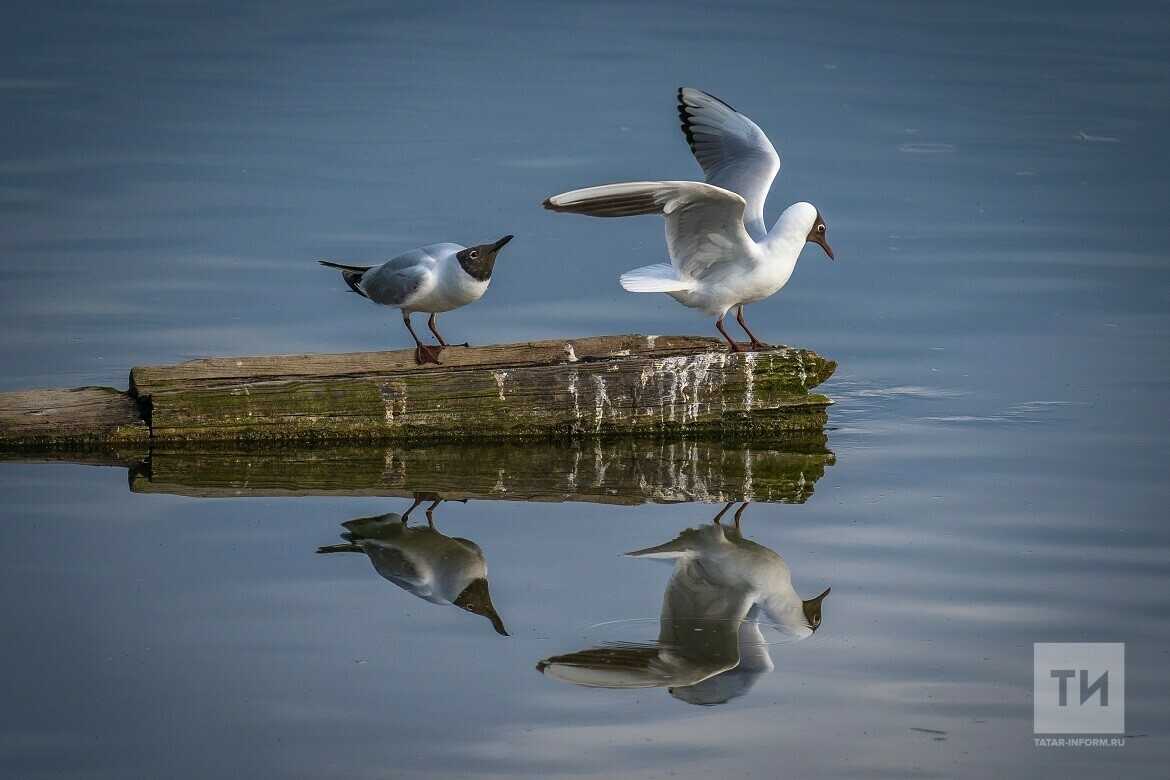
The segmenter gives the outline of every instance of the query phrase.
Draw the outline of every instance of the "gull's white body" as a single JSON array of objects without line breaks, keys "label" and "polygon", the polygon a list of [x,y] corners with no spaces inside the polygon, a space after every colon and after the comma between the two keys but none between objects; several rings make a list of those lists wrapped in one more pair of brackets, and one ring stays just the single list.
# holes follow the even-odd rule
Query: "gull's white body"
[{"label": "gull's white body", "polygon": [[[722,319],[729,310],[765,299],[780,290],[789,280],[817,215],[816,209],[807,203],[794,204],[782,214],[771,232],[758,242],[750,238],[738,217],[737,195],[696,181],[650,183],[657,197],[665,197],[664,214],[667,219],[667,240],[672,262],[642,267],[623,274],[619,280],[625,289],[635,292],[665,292],[687,307],[699,309],[705,315]],[[595,192],[607,187],[589,188]]]},{"label": "gull's white body", "polygon": [[375,303],[400,308],[405,315],[416,312],[439,313],[450,311],[477,301],[487,290],[490,280],[477,280],[462,268],[456,255],[466,247],[453,243],[440,243],[408,251],[379,266],[371,268],[362,274],[356,285],[365,296]]}]

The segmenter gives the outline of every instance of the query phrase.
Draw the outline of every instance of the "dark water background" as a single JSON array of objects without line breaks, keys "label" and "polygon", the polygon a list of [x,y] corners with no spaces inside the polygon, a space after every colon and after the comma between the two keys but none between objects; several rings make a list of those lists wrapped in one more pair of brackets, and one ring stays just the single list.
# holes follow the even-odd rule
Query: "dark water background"
[{"label": "dark water background", "polygon": [[[771,634],[770,670],[742,697],[699,708],[656,688],[627,691],[575,687],[537,673],[538,660],[601,643],[652,640],[670,568],[622,556],[711,521],[722,503],[613,505],[472,500],[436,508],[438,530],[476,541],[489,565],[492,597],[512,637],[453,607],[425,603],[379,577],[364,556],[314,555],[352,519],[407,509],[407,497],[198,498],[128,492],[124,470],[50,463],[0,466],[0,773],[16,776],[392,776],[397,774],[967,776],[1159,775],[1169,760],[1167,500],[1170,280],[1166,138],[1170,129],[1170,18],[1158,3],[798,3],[424,3],[47,3],[5,4],[0,23],[0,390],[97,384],[124,388],[130,367],[210,355],[358,351],[409,346],[395,312],[361,304],[316,259],[374,263],[428,242],[481,242],[512,232],[487,296],[444,318],[446,336],[482,343],[617,333],[714,333],[709,321],[663,297],[632,296],[616,284],[622,270],[665,259],[661,223],[651,218],[600,221],[543,212],[541,199],[574,187],[619,180],[698,178],[674,114],[678,85],[712,91],[767,131],[784,163],[765,216],[807,199],[825,214],[837,263],[808,251],[785,290],[747,312],[759,336],[837,359],[827,447],[836,456],[804,503],[754,503],[743,513],[743,535],[783,556],[804,599],[830,586],[820,630],[800,642]],[[1127,739],[1124,748],[1036,748],[1031,730],[1033,642],[1125,642]]]}]

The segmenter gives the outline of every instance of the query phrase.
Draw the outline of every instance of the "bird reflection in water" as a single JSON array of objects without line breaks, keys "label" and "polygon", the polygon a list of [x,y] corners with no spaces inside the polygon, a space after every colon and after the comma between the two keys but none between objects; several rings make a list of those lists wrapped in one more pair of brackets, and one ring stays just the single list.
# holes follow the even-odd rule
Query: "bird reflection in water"
[{"label": "bird reflection in water", "polygon": [[[470,540],[444,535],[436,529],[433,512],[442,499],[434,494],[417,494],[414,502],[404,514],[389,513],[374,517],[356,519],[343,523],[347,531],[341,535],[347,543],[320,547],[317,553],[360,552],[368,556],[378,574],[416,596],[434,604],[450,604],[488,619],[497,633],[507,636],[507,632],[491,601],[488,587],[486,563],[481,548]],[[432,501],[425,511],[427,525],[408,526],[409,514],[425,501]]]},{"label": "bird reflection in water", "polygon": [[710,524],[686,530],[666,544],[627,553],[635,557],[672,561],[675,566],[663,598],[658,642],[652,643],[615,643],[545,659],[536,666],[543,674],[583,686],[611,688],[667,687],[673,697],[693,704],[716,705],[746,694],[760,677],[774,668],[760,624],[769,625],[793,640],[808,637],[821,625],[821,605],[829,589],[812,599],[802,600],[793,588],[788,564],[772,550],[742,537],[739,524],[747,501],[734,514],[733,528],[722,523],[734,502],[727,504]]}]

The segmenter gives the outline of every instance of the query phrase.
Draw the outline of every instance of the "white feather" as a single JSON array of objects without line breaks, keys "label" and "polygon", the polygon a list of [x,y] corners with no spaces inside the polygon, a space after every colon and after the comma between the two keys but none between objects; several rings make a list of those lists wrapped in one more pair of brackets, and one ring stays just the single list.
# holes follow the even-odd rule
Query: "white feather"
[{"label": "white feather", "polygon": [[623,274],[620,278],[620,283],[624,289],[634,292],[677,292],[689,290],[694,284],[693,280],[685,280],[680,278],[676,269],[670,264],[655,264],[634,269]]}]

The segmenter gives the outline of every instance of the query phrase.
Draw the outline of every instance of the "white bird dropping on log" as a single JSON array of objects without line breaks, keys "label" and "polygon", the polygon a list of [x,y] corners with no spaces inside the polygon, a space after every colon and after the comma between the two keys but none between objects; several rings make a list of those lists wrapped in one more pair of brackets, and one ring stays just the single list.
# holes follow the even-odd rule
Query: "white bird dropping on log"
[{"label": "white bird dropping on log", "polygon": [[760,127],[725,103],[704,92],[686,87],[679,89],[679,113],[688,144],[707,177],[705,183],[686,181],[649,181],[609,184],[571,191],[546,199],[545,209],[603,217],[658,214],[666,219],[666,237],[671,263],[645,266],[623,274],[619,282],[630,292],[664,292],[688,307],[700,309],[705,315],[716,317],[716,327],[734,351],[745,351],[723,328],[723,318],[732,307],[737,308],[737,320],[749,338],[751,351],[767,347],[748,328],[743,318],[743,306],[769,297],[785,285],[793,271],[801,250],[808,241],[819,244],[831,260],[835,257],[826,239],[826,225],[816,207],[802,201],[787,208],[769,232],[764,227],[763,205],[780,166],[780,158]]},{"label": "white bird dropping on log", "polygon": [[[489,285],[497,252],[514,237],[507,235],[493,243],[467,247],[452,243],[440,243],[408,251],[379,266],[352,266],[321,260],[321,265],[341,270],[344,280],[352,290],[378,304],[400,308],[406,326],[416,343],[416,359],[419,364],[436,363],[443,348],[450,346],[436,329],[436,315],[473,303],[483,295]],[[440,343],[436,346],[425,345],[419,338],[411,326],[410,315],[415,312],[429,312],[428,326]]]}]

